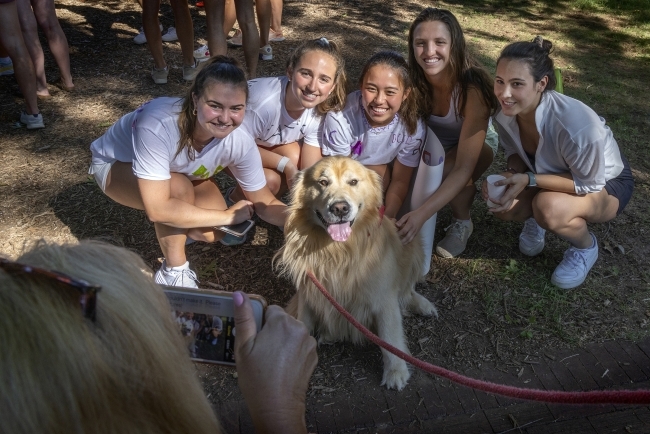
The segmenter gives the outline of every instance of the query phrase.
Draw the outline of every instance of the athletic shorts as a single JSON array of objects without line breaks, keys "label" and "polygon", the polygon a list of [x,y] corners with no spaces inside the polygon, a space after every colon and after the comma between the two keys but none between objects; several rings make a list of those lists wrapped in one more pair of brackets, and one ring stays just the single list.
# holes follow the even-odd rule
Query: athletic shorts
[{"label": "athletic shorts", "polygon": [[107,178],[112,166],[117,160],[115,159],[108,159],[100,163],[92,164],[89,169],[89,174],[94,176],[97,183],[103,192],[105,192]]},{"label": "athletic shorts", "polygon": [[634,189],[634,179],[628,161],[625,156],[621,152],[621,158],[624,165],[623,169],[617,177],[606,182],[605,188],[609,195],[616,197],[619,201],[619,206],[617,212],[617,216],[621,213],[630,200]]}]

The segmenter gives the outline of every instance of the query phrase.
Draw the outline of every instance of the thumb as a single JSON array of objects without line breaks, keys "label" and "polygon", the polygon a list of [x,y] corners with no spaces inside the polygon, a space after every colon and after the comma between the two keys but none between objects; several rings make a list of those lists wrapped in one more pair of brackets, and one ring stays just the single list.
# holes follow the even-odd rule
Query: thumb
[{"label": "thumb", "polygon": [[252,350],[253,344],[257,331],[257,327],[249,297],[243,292],[237,291],[233,293],[234,314],[237,337],[235,340],[235,354],[247,354]]}]

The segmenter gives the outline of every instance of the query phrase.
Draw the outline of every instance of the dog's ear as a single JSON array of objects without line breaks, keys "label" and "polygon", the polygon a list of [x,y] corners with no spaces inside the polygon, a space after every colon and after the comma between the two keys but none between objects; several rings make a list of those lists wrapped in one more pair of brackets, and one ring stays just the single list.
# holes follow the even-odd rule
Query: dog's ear
[{"label": "dog's ear", "polygon": [[297,172],[293,179],[292,187],[289,194],[290,198],[290,204],[294,204],[298,198],[298,196],[303,189],[303,185],[305,177],[305,172],[310,169],[305,169]]},{"label": "dog's ear", "polygon": [[377,205],[375,206],[379,207],[383,202],[383,180],[379,174],[373,170],[365,168],[368,176],[369,182],[371,182],[373,186],[373,200]]}]

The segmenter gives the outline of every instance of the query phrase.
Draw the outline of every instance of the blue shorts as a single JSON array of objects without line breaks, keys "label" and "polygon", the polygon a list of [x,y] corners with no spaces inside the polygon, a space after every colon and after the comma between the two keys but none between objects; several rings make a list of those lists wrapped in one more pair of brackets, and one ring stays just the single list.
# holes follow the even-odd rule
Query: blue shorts
[{"label": "blue shorts", "polygon": [[617,177],[606,182],[605,188],[609,195],[616,197],[619,201],[619,206],[617,212],[617,216],[621,213],[630,200],[634,189],[634,179],[628,161],[625,156],[621,152],[621,158],[624,165],[623,169]]}]

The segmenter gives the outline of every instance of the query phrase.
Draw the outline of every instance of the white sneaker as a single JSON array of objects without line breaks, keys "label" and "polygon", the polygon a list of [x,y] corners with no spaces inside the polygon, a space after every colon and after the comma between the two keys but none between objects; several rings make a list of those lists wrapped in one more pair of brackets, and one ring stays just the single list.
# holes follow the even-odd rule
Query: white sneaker
[{"label": "white sneaker", "polygon": [[[146,43],[147,42],[145,34],[143,28],[141,27],[139,31],[138,35],[135,36],[133,40],[135,44],[141,45]],[[159,24],[160,31],[162,32],[163,27],[162,24]]]},{"label": "white sneaker", "polygon": [[273,58],[272,48],[269,44],[259,49],[259,59],[262,60],[272,60]]},{"label": "white sneaker", "polygon": [[27,129],[39,129],[45,127],[42,115],[41,113],[35,114],[28,114],[24,111],[22,111],[20,117],[20,122],[26,125]]},{"label": "white sneaker", "polygon": [[281,34],[277,33],[272,29],[270,29],[269,32],[269,36],[268,41],[271,42],[280,42],[285,41],[285,37]]},{"label": "white sneaker", "polygon": [[151,76],[155,84],[166,84],[168,79],[168,75],[169,71],[167,66],[166,66],[162,69],[152,68]]},{"label": "white sneaker", "polygon": [[578,249],[572,246],[565,252],[564,257],[553,273],[551,278],[551,282],[558,287],[564,289],[570,289],[578,286],[583,283],[598,257],[598,246],[596,238],[594,234],[590,232],[593,242],[592,247],[585,249]]},{"label": "white sneaker", "polygon": [[229,46],[234,47],[239,47],[243,45],[242,34],[241,30],[237,30],[233,37],[227,40],[228,47]]},{"label": "white sneaker", "polygon": [[473,231],[473,224],[471,220],[463,221],[452,218],[453,221],[451,225],[446,228],[446,236],[440,241],[436,247],[436,253],[440,256],[446,258],[452,258],[458,256],[465,250],[468,239]]},{"label": "white sneaker", "polygon": [[175,27],[169,27],[167,31],[167,32],[162,35],[162,41],[167,42],[172,42],[178,40],[177,33]]},{"label": "white sneaker", "polygon": [[207,45],[204,45],[198,48],[199,49],[194,50],[193,55],[196,60],[200,62],[207,61],[211,56]]},{"label": "white sneaker", "polygon": [[199,62],[195,60],[194,65],[190,66],[183,66],[183,79],[187,81],[191,81],[194,80],[200,69]]},{"label": "white sneaker", "polygon": [[532,217],[525,221],[523,229],[519,237],[519,248],[522,253],[528,256],[536,256],[544,249],[545,243],[545,236],[546,230],[540,227],[537,223],[535,219]]},{"label": "white sneaker", "polygon": [[161,268],[156,272],[154,278],[156,283],[171,286],[176,286],[190,288],[198,288],[198,279],[194,271],[189,268],[189,262],[187,262],[181,266],[168,268],[166,265],[166,261],[163,261]]}]

